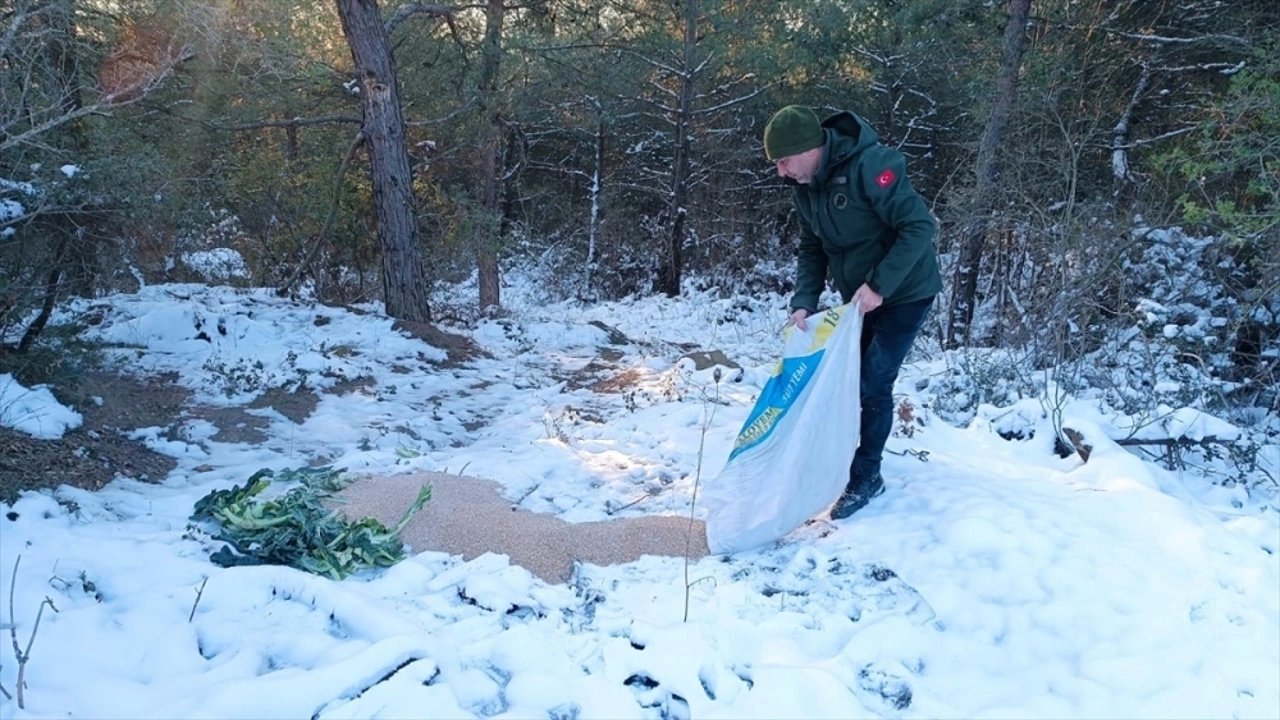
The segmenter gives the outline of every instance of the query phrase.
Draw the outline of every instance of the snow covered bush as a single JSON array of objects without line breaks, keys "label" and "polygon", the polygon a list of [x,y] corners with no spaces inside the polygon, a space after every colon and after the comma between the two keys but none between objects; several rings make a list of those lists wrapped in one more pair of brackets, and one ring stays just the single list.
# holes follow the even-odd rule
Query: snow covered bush
[{"label": "snow covered bush", "polygon": [[1245,273],[1219,239],[1190,236],[1180,230],[1150,230],[1143,232],[1147,243],[1141,256],[1124,264],[1124,280],[1134,301],[1127,314],[1133,325],[1113,329],[1100,349],[1080,361],[1075,392],[1088,387],[1100,389],[1109,405],[1132,414],[1159,405],[1198,407],[1247,422],[1252,407],[1277,408],[1276,379],[1280,348],[1280,299],[1260,297],[1251,302],[1228,289],[1242,286]]},{"label": "snow covered bush", "polygon": [[928,390],[933,399],[930,404],[944,420],[954,425],[964,425],[973,419],[981,405],[1007,406],[1023,398],[1038,396],[1044,386],[1036,374],[1025,351],[979,348],[964,348],[944,354],[945,370],[941,377],[929,381]]},{"label": "snow covered bush", "polygon": [[189,268],[194,272],[207,281],[223,281],[249,278],[249,272],[243,256],[233,248],[220,247],[207,250],[202,250],[185,253],[181,256],[182,264]]},{"label": "snow covered bush", "polygon": [[[943,420],[958,425],[1035,400],[1060,434],[1063,409],[1084,400],[1112,422],[1110,434],[1116,439],[1159,440],[1165,444],[1131,447],[1134,451],[1171,468],[1194,465],[1222,484],[1239,484],[1252,489],[1278,486],[1276,450],[1280,443],[1280,298],[1260,286],[1256,271],[1238,258],[1237,247],[1222,238],[1198,236],[1181,230],[1143,227],[1130,234],[1128,246],[1118,249],[1114,269],[1095,277],[1077,277],[1074,288],[1060,289],[1062,297],[1084,301],[1080,286],[1097,294],[1096,307],[1106,306],[1106,313],[1084,311],[1077,317],[1092,317],[1087,326],[1074,326],[1071,314],[1044,317],[1040,306],[1019,320],[1028,331],[1040,322],[1038,333],[1006,338],[1004,349],[968,347],[945,352],[945,371],[928,379],[928,403]],[[1231,432],[1203,433],[1174,431],[1169,420],[1189,413],[1218,419]],[[1022,438],[1018,431],[1000,434]]]}]

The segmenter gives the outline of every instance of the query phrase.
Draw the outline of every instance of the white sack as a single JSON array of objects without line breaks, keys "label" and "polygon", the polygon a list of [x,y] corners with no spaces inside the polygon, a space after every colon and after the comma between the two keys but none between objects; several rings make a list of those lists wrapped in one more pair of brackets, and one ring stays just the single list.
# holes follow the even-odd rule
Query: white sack
[{"label": "white sack", "polygon": [[708,511],[705,530],[712,553],[730,553],[750,549],[779,539],[835,502],[846,485],[860,425],[860,398],[859,393],[861,314],[853,306],[845,305],[808,317],[807,332],[791,326],[784,331],[783,359],[768,382],[739,433],[722,473],[706,483],[699,501]]}]

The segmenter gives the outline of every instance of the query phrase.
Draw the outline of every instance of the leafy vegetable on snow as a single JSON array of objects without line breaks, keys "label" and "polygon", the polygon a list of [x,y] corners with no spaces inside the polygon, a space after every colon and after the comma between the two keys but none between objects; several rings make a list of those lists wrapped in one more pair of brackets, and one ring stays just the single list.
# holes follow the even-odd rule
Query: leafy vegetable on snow
[{"label": "leafy vegetable on snow", "polygon": [[[430,498],[430,486],[424,486],[401,520],[391,530],[372,516],[353,521],[344,518],[340,512],[326,507],[323,502],[350,481],[340,471],[327,467],[281,471],[278,475],[267,469],[257,471],[244,485],[211,492],[195,504],[190,520],[218,524],[212,538],[228,543],[209,558],[221,567],[279,563],[338,580],[367,567],[387,567],[404,558],[404,550],[400,535],[406,525]],[[281,481],[300,483],[278,498],[265,500],[258,497],[270,484],[273,477]]]}]

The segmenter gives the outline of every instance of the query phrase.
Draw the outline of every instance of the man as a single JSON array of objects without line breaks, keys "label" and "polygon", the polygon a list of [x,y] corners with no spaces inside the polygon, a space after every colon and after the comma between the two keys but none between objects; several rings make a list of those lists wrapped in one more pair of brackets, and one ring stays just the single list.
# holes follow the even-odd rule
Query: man
[{"label": "man", "polygon": [[766,155],[792,190],[801,228],[796,281],[789,322],[806,330],[806,318],[815,312],[829,272],[844,302],[855,304],[864,315],[861,342],[861,414],[860,435],[845,491],[832,508],[832,519],[846,518],[884,490],[881,468],[883,451],[893,423],[893,387],[902,364],[942,284],[934,244],[937,224],[921,195],[908,182],[903,154],[878,142],[877,134],[862,118],[845,111],[821,121],[810,108],[792,105],[775,112],[763,131]]}]

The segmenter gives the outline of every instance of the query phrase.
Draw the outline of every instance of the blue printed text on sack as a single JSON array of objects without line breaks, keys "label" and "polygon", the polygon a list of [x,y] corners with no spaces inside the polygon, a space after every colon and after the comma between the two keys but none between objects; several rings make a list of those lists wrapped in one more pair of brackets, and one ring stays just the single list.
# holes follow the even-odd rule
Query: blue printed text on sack
[{"label": "blue printed text on sack", "polygon": [[742,452],[758,444],[768,437],[803,390],[820,362],[825,351],[821,350],[808,356],[784,359],[779,370],[767,383],[736,439],[729,461]]}]

